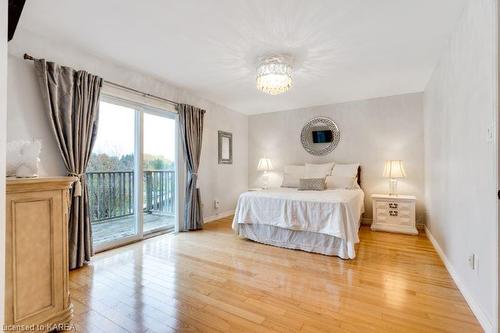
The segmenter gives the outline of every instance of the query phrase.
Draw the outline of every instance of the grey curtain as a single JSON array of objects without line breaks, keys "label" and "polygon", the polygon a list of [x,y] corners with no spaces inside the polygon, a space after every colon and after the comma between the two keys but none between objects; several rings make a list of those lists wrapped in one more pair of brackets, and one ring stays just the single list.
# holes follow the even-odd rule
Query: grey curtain
[{"label": "grey curtain", "polygon": [[203,127],[203,122],[205,111],[196,107],[184,104],[180,104],[176,106],[179,116],[179,125],[181,141],[186,162],[187,172],[184,211],[184,219],[180,227],[181,231],[199,230],[203,228],[203,218],[201,206],[200,192],[197,186],[198,172],[200,161],[202,143]]},{"label": "grey curtain", "polygon": [[99,99],[102,82],[101,78],[83,71],[77,71],[71,68],[40,60],[35,60],[35,69],[42,91],[44,102],[48,111],[52,129],[65,165],[69,175],[79,178],[74,186],[69,217],[68,235],[69,247],[69,263],[70,269],[80,267],[93,256],[92,235],[90,223],[88,192],[85,180],[85,173],[97,133]]}]

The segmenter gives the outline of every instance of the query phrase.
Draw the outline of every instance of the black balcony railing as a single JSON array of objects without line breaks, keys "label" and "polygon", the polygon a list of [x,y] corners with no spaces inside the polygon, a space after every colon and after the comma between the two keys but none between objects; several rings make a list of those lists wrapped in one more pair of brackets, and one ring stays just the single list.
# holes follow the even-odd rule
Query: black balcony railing
[{"label": "black balcony railing", "polygon": [[[116,171],[114,172],[86,172],[86,179],[89,191],[89,198],[91,223],[103,223],[110,220],[135,214],[134,195],[135,188],[134,183],[134,171]],[[143,184],[144,191],[143,196],[143,212],[150,214],[168,215],[173,216],[175,213],[175,172],[168,170],[160,170],[156,171],[144,171]]]}]

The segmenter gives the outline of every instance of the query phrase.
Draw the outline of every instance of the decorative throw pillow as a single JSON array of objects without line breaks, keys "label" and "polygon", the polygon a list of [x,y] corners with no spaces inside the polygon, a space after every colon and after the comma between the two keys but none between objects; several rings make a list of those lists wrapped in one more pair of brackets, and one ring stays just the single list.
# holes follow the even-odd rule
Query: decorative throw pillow
[{"label": "decorative throw pillow", "polygon": [[351,189],[355,188],[356,178],[356,177],[334,176],[329,176],[327,177],[326,178],[326,188],[329,189]]},{"label": "decorative throw pillow", "polygon": [[334,166],[334,162],[330,162],[332,163],[318,164],[312,164],[306,163],[305,168],[305,174],[304,178],[324,178],[329,175],[331,174],[333,166]]},{"label": "decorative throw pillow", "polygon": [[298,189],[298,190],[303,191],[307,191],[305,190],[312,191],[321,191],[325,190],[325,178],[304,178],[300,179],[300,185]]}]

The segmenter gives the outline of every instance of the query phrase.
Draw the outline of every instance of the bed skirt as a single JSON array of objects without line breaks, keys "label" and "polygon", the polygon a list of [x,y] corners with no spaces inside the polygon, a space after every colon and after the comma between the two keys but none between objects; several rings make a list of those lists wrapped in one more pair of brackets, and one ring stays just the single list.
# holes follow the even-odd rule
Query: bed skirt
[{"label": "bed skirt", "polygon": [[337,237],[325,234],[306,231],[294,230],[286,229],[269,225],[255,224],[238,224],[237,234],[242,237],[261,243],[289,249],[295,249],[332,256],[337,256],[343,259],[355,259],[348,256],[348,246],[347,241]]}]

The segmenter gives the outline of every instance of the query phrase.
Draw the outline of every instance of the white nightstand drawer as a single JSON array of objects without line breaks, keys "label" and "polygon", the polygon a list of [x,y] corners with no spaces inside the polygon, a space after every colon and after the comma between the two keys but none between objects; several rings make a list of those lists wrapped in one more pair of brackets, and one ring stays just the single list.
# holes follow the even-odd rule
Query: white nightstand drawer
[{"label": "white nightstand drawer", "polygon": [[398,212],[398,216],[402,218],[405,217],[410,218],[412,216],[412,212],[409,208],[408,210],[399,210]]},{"label": "white nightstand drawer", "polygon": [[403,202],[385,201],[376,201],[376,207],[382,209],[390,209],[405,210],[409,210],[412,208],[412,204],[407,202]]},{"label": "white nightstand drawer", "polygon": [[383,216],[402,217],[411,217],[412,215],[412,210],[410,209],[405,209],[401,210],[397,209],[388,209],[382,208],[384,209],[377,208],[376,211],[376,216]]},{"label": "white nightstand drawer", "polygon": [[412,221],[411,217],[407,216],[407,217],[394,216],[390,216],[383,214],[378,214],[376,218],[377,223],[380,223],[394,225],[401,225],[410,226],[412,225]]}]

